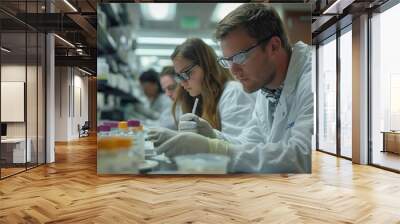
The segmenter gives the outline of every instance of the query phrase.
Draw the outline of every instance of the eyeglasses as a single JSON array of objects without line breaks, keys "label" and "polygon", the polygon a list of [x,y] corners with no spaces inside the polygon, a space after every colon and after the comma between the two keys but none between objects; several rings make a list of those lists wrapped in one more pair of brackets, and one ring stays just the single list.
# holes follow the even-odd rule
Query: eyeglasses
[{"label": "eyeglasses", "polygon": [[269,40],[274,35],[269,36],[269,37],[262,39],[259,41],[254,45],[246,49],[239,52],[234,55],[227,58],[221,57],[218,60],[218,61],[222,67],[227,68],[229,69],[232,65],[233,63],[241,65],[245,63],[245,62],[248,58],[252,50],[254,49],[262,43]]},{"label": "eyeglasses", "polygon": [[180,83],[180,82],[189,80],[192,74],[191,74],[194,68],[197,64],[193,64],[190,66],[182,72],[180,73],[175,73],[175,78],[178,83]]}]

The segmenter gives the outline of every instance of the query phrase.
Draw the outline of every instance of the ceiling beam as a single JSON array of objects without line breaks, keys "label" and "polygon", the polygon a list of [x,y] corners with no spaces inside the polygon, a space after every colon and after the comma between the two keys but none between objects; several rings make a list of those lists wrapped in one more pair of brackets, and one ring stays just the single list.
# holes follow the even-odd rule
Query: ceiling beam
[{"label": "ceiling beam", "polygon": [[92,56],[55,56],[55,65],[58,66],[73,66],[86,67],[93,71],[96,71],[97,63],[97,58]]},{"label": "ceiling beam", "polygon": [[86,18],[79,14],[68,14],[67,16],[72,20],[79,26],[81,27],[86,34],[88,38],[86,38],[86,40],[91,46],[95,46],[96,44],[96,34],[97,32],[95,28],[88,22]]}]

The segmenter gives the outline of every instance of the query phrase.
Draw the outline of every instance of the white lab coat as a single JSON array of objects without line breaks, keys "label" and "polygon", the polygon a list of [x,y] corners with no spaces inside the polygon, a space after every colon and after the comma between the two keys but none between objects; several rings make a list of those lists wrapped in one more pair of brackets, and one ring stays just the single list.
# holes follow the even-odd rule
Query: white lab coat
[{"label": "white lab coat", "polygon": [[311,47],[301,42],[297,42],[292,49],[292,53],[286,77],[280,98],[274,114],[274,121],[270,120],[270,112],[268,106],[268,100],[259,89],[257,97],[255,108],[253,112],[252,119],[248,127],[244,130],[242,135],[231,142],[240,144],[238,145],[231,145],[231,161],[229,166],[230,172],[289,173],[311,173],[311,141],[313,130],[313,95],[311,85]]},{"label": "white lab coat", "polygon": [[[160,122],[160,126],[163,127],[173,130],[178,130],[175,120],[172,113],[172,104],[171,107],[168,108],[161,113],[159,121]],[[177,121],[179,121],[179,117],[180,117],[182,113],[181,108],[179,105],[177,105],[175,113]]]},{"label": "white lab coat", "polygon": [[254,109],[255,100],[252,94],[249,94],[244,91],[241,83],[237,81],[230,81],[226,83],[218,104],[218,109],[220,117],[221,125],[221,131],[215,130],[218,138],[228,140],[235,138],[241,134],[244,126],[245,128],[249,123],[251,119],[251,115]]},{"label": "white lab coat", "polygon": [[162,93],[160,93],[156,99],[153,100],[155,101],[150,102],[150,109],[154,111],[159,113],[160,114],[164,112],[162,111],[168,110],[166,109],[171,108],[172,102],[172,101],[169,97]]},{"label": "white lab coat", "polygon": [[155,99],[151,102],[147,101],[136,105],[135,109],[137,113],[141,115],[145,118],[158,121],[160,119],[161,113],[162,113],[169,108],[171,108],[172,103],[171,99],[167,96],[162,93],[158,95],[156,99]]}]

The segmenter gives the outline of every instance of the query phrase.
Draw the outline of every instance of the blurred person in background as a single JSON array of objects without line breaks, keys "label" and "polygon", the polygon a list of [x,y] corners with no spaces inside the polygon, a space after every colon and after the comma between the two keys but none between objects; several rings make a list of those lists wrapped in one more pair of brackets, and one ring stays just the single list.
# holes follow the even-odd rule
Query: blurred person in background
[{"label": "blurred person in background", "polygon": [[[160,122],[160,126],[174,130],[177,130],[177,126],[172,113],[172,103],[176,100],[177,94],[177,87],[178,85],[175,79],[174,73],[175,74],[173,66],[167,66],[162,69],[162,71],[160,74],[160,81],[162,89],[165,93],[165,95],[169,97],[171,101],[171,107],[166,108],[161,114],[159,121]],[[180,111],[180,107],[177,107],[175,113],[175,117],[179,117],[181,113]]]},{"label": "blurred person in background", "polygon": [[163,92],[159,79],[159,74],[155,70],[151,69],[142,73],[139,79],[145,95],[148,101],[148,107],[139,107],[138,110],[148,118],[155,120],[159,119],[161,114],[167,109],[171,107],[171,101]]},{"label": "blurred person in background", "polygon": [[176,92],[178,84],[177,83],[175,79],[174,74],[175,74],[173,66],[165,66],[160,74],[160,82],[162,89],[169,98],[173,101],[175,101],[176,97]]}]

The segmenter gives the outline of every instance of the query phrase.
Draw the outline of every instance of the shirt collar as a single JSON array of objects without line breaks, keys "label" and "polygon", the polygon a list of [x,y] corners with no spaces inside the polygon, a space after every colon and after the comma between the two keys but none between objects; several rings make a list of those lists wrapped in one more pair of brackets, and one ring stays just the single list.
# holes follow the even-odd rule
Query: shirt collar
[{"label": "shirt collar", "polygon": [[275,100],[279,100],[281,94],[283,89],[283,85],[282,85],[276,89],[271,89],[264,87],[261,88],[261,91],[264,96],[268,99],[269,98]]}]

